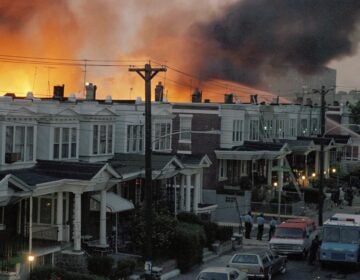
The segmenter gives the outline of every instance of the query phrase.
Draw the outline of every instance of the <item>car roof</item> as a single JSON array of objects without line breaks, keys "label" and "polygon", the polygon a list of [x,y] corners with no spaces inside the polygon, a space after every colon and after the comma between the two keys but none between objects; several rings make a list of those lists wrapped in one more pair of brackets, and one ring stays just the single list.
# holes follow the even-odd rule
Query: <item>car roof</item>
[{"label": "car roof", "polygon": [[278,225],[277,224],[277,228],[292,228],[301,229],[305,229],[307,225],[306,223],[292,222],[284,222],[282,223]]},{"label": "car roof", "polygon": [[283,222],[288,223],[301,223],[310,224],[315,223],[313,222],[315,221],[310,218],[294,218],[292,219],[288,219]]},{"label": "car roof", "polygon": [[204,269],[200,272],[212,272],[227,273],[231,272],[235,270],[235,271],[239,272],[236,268],[226,267],[208,267]]},{"label": "car roof", "polygon": [[236,255],[251,255],[249,254],[256,255],[254,254],[259,255],[264,254],[270,251],[267,249],[259,248],[255,248],[253,249],[252,249],[240,252],[235,254]]}]

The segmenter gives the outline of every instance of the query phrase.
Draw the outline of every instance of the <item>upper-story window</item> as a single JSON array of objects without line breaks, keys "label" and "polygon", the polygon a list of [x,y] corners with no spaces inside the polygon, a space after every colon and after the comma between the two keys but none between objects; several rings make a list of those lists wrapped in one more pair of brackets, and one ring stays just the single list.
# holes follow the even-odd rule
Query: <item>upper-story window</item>
[{"label": "upper-story window", "polygon": [[144,148],[144,125],[127,125],[127,142],[126,151],[129,153],[139,153],[143,152]]},{"label": "upper-story window", "polygon": [[307,135],[308,133],[307,119],[301,119],[300,125],[300,129],[301,135]]},{"label": "upper-story window", "polygon": [[113,151],[113,125],[109,124],[109,125],[102,124],[104,125],[93,125],[93,147],[92,151],[94,155],[103,154],[111,154]]},{"label": "upper-story window", "polygon": [[153,142],[154,142],[153,149],[157,151],[166,150],[170,150],[171,148],[171,123],[169,122],[163,122],[159,123],[155,123],[155,138]]},{"label": "upper-story window", "polygon": [[290,119],[290,124],[289,122],[290,130],[290,135],[291,137],[295,137],[297,136],[296,129],[296,119]]},{"label": "upper-story window", "polygon": [[317,118],[313,118],[311,121],[311,132],[313,135],[317,135],[318,133],[318,120]]},{"label": "upper-story window", "polygon": [[279,138],[285,138],[285,120],[281,119],[282,120],[276,120],[276,137]]},{"label": "upper-story window", "polygon": [[249,131],[249,140],[259,140],[259,121],[257,120],[250,120]]},{"label": "upper-story window", "polygon": [[264,132],[266,136],[266,138],[270,138],[272,137],[273,129],[273,120],[270,120],[268,119],[264,121]]},{"label": "upper-story window", "polygon": [[180,131],[179,140],[183,142],[191,142],[191,138],[192,120],[192,116],[190,115],[188,116],[180,116]]},{"label": "upper-story window", "polygon": [[34,161],[34,126],[6,126],[6,142],[5,162],[10,163],[18,161]]},{"label": "upper-story window", "polygon": [[77,156],[77,129],[74,127],[56,127],[55,126],[54,131],[53,157],[55,159],[65,159],[76,158]]},{"label": "upper-story window", "polygon": [[233,120],[233,133],[232,138],[233,142],[241,142],[243,137],[243,120]]}]

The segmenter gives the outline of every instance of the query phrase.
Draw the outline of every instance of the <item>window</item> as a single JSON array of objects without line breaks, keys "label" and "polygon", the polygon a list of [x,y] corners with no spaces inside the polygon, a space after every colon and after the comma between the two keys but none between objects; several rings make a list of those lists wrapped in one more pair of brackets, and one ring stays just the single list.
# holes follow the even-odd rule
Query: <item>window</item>
[{"label": "window", "polygon": [[40,223],[47,224],[51,224],[52,220],[52,206],[53,200],[50,198],[41,198],[40,201]]},{"label": "window", "polygon": [[6,152],[9,162],[22,161],[32,161],[34,158],[34,126],[6,126],[6,142],[5,146],[6,148]]},{"label": "window", "polygon": [[139,153],[143,152],[144,148],[144,138],[143,140],[144,135],[143,130],[144,132],[144,125],[128,125],[127,128],[127,146],[126,151],[129,153]]},{"label": "window", "polygon": [[186,116],[184,117],[180,117],[180,135],[179,140],[182,141],[191,141],[191,131],[192,119],[190,116]]},{"label": "window", "polygon": [[113,151],[113,125],[94,125],[93,128],[93,143],[92,147],[93,147],[92,151],[94,155],[111,154]]},{"label": "window", "polygon": [[318,120],[317,118],[313,118],[311,122],[311,132],[313,135],[317,135],[318,133]]},{"label": "window", "polygon": [[290,135],[291,137],[295,137],[297,136],[296,129],[296,119],[290,119]]},{"label": "window", "polygon": [[250,129],[249,140],[259,140],[259,121],[257,120],[250,120]]},{"label": "window", "polygon": [[[56,193],[55,194],[37,197],[33,197],[33,224],[56,224],[57,197]],[[68,202],[68,194],[64,194],[63,201],[63,223],[65,224],[68,219],[68,212],[66,206]]]},{"label": "window", "polygon": [[307,119],[302,119],[300,125],[301,133],[302,135],[306,135],[308,134]]},{"label": "window", "polygon": [[219,179],[226,179],[226,169],[227,161],[222,159],[220,159],[219,162]]},{"label": "window", "polygon": [[163,150],[170,150],[171,148],[171,123],[167,122],[163,122],[165,123],[156,123],[155,125],[155,129],[154,150],[158,151]]},{"label": "window", "polygon": [[276,120],[276,137],[279,138],[285,138],[285,120],[281,119],[283,120]]},{"label": "window", "polygon": [[265,123],[264,128],[265,135],[267,138],[271,138],[272,137],[273,129],[273,120],[265,120],[264,123]]},{"label": "window", "polygon": [[73,127],[72,128],[66,127],[55,127],[54,130],[54,134],[53,155],[53,159],[63,159],[76,158],[77,152],[77,128]]},{"label": "window", "polygon": [[244,120],[233,120],[233,137],[232,135],[233,142],[241,142],[242,140],[243,121]]}]

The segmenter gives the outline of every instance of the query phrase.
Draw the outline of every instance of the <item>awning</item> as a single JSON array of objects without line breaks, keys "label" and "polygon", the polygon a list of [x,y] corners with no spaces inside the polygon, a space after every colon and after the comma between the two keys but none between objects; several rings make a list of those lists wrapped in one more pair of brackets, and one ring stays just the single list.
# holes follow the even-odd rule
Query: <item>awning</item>
[{"label": "awning", "polygon": [[[126,211],[134,209],[134,204],[130,201],[112,192],[107,192],[106,199],[106,203],[107,211],[113,213]],[[101,198],[100,194],[96,194],[91,196],[91,198],[100,203]]]}]

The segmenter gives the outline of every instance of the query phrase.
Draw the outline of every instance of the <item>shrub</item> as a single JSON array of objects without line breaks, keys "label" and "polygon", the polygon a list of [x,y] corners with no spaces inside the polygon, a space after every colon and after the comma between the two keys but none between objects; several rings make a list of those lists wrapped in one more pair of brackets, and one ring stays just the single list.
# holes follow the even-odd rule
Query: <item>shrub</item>
[{"label": "shrub", "polygon": [[221,227],[218,227],[216,235],[217,239],[221,241],[225,241],[230,240],[233,234],[233,228],[231,227],[219,226]]},{"label": "shrub", "polygon": [[117,266],[111,278],[112,279],[116,280],[120,278],[120,279],[129,277],[133,272],[135,268],[137,263],[136,260],[130,258],[126,258],[128,259],[119,260],[117,264]]},{"label": "shrub", "polygon": [[310,188],[304,188],[303,191],[304,195],[304,199],[305,203],[313,203],[317,204],[319,202],[320,194],[319,190],[318,189]]},{"label": "shrub", "polygon": [[208,222],[204,224],[204,230],[206,237],[206,245],[209,249],[213,243],[214,243],[217,237],[218,226],[216,223],[210,222]]},{"label": "shrub", "polygon": [[111,275],[114,262],[114,260],[110,257],[92,257],[88,259],[88,269],[91,273],[102,276],[107,276]]},{"label": "shrub", "polygon": [[54,267],[48,267],[45,266],[41,267],[35,267],[31,273],[30,274],[30,280],[56,280],[61,277],[61,280],[105,280],[105,278],[94,275],[84,274],[66,271],[66,270]]},{"label": "shrub", "polygon": [[[154,213],[153,218],[153,233],[152,237],[153,255],[156,257],[167,257],[171,252],[171,245],[175,236],[175,229],[177,224],[177,220],[173,217],[168,215],[161,215]],[[135,250],[141,254],[144,254],[145,245],[146,237],[145,224],[145,220],[142,212],[138,211],[135,215],[130,228],[130,239],[134,246]]]},{"label": "shrub", "polygon": [[173,250],[175,253],[175,257],[177,261],[177,265],[182,272],[187,271],[196,264],[200,264],[202,261],[203,246],[205,242],[205,236],[204,231],[202,226],[194,224],[182,223],[176,227],[176,232],[175,239],[173,245]]},{"label": "shrub", "polygon": [[177,216],[178,221],[181,222],[185,223],[194,224],[202,225],[203,223],[199,217],[193,213],[185,212],[181,212],[183,213],[179,213]]}]

